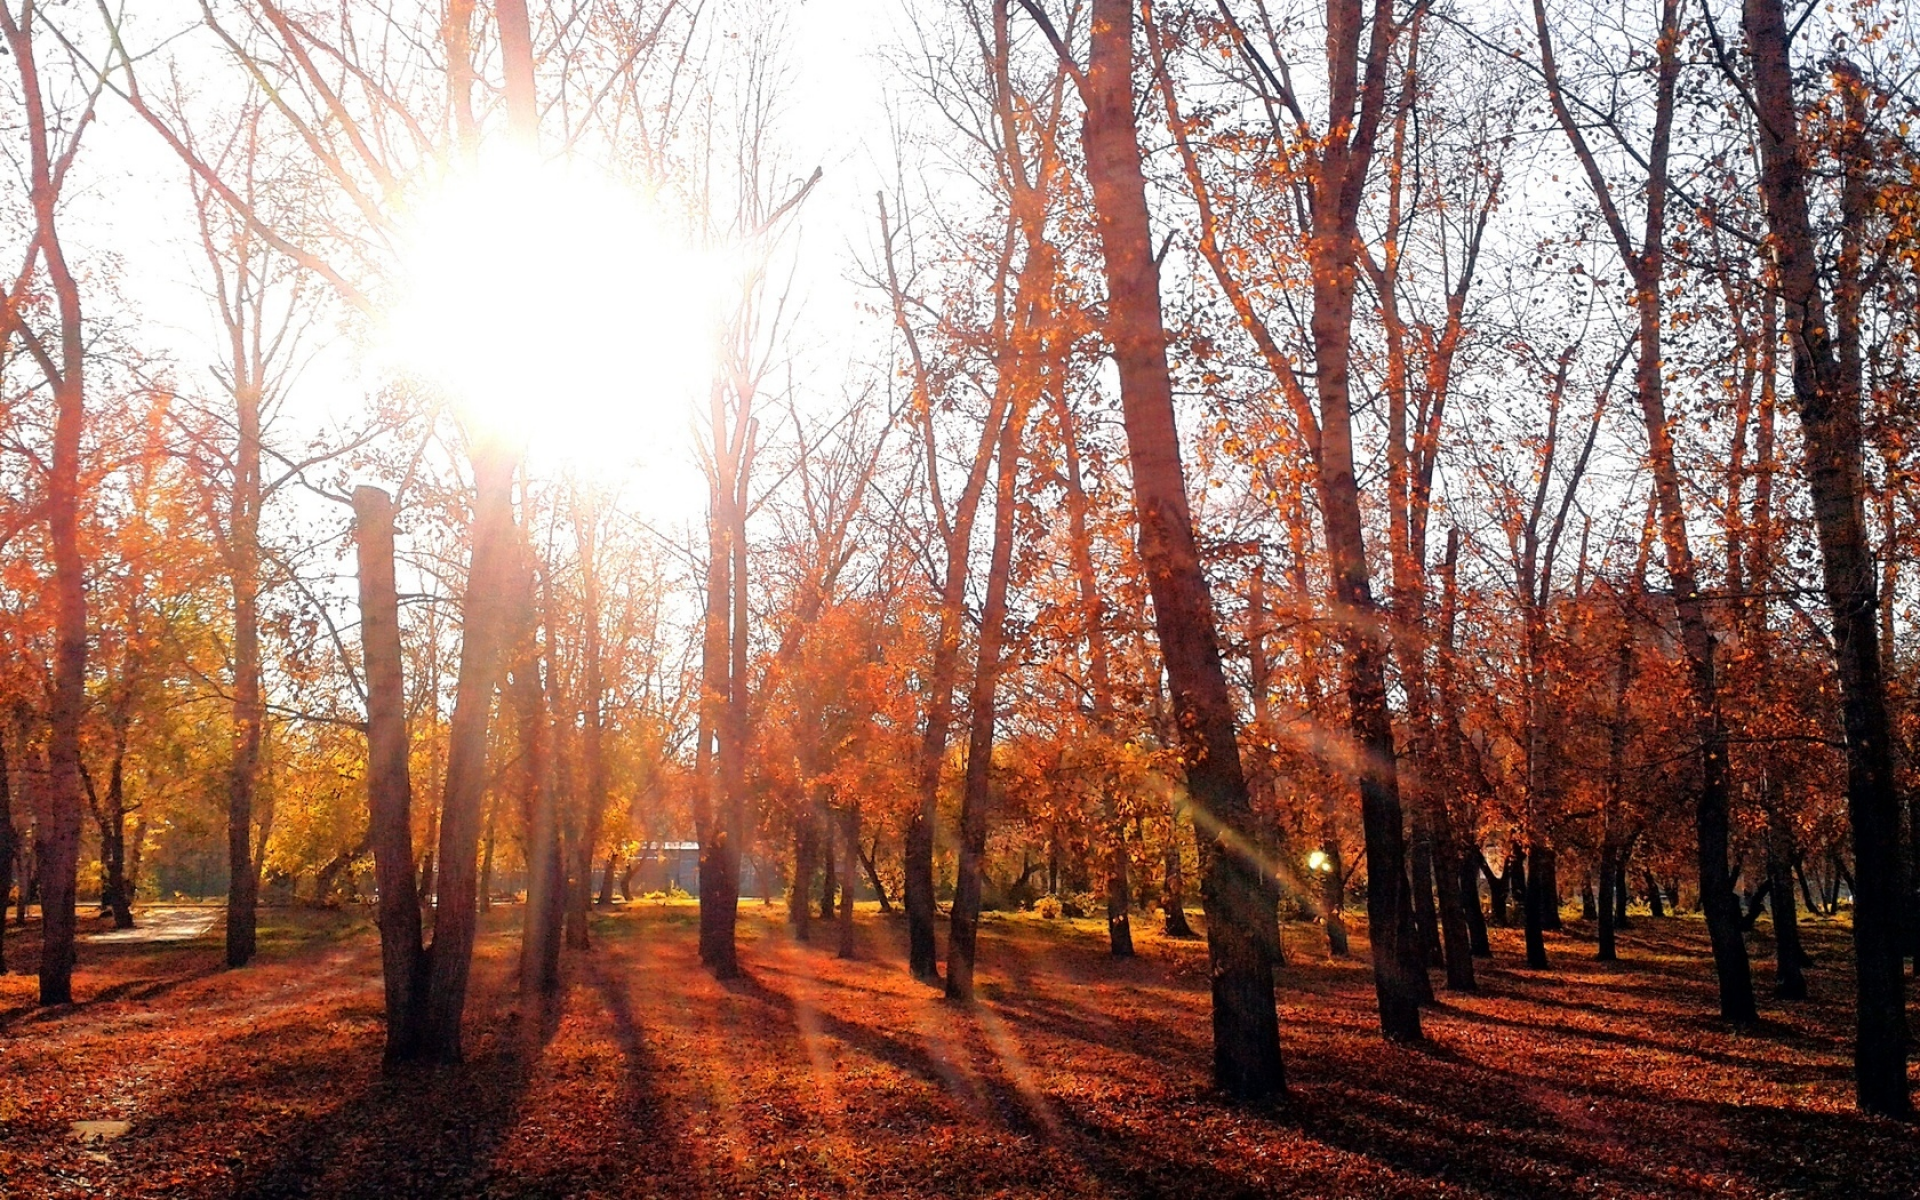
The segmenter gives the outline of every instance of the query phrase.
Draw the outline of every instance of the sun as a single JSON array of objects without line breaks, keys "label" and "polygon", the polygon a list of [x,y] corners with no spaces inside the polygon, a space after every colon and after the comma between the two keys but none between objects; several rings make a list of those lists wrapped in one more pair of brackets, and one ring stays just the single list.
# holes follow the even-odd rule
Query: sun
[{"label": "sun", "polygon": [[382,325],[382,354],[398,369],[443,390],[468,424],[523,445],[533,460],[610,481],[692,465],[688,431],[694,404],[704,398],[714,376],[719,317],[718,265],[684,239],[661,206],[587,165],[502,151],[440,179],[409,206],[403,226],[400,289]]}]

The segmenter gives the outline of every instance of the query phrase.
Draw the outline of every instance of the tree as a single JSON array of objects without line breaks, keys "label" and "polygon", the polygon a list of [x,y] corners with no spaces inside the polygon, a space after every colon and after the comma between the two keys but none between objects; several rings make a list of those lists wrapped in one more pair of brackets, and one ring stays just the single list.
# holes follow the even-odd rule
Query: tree
[{"label": "tree", "polygon": [[1533,0],[1541,76],[1554,114],[1585,176],[1609,236],[1630,279],[1637,322],[1635,386],[1649,443],[1649,463],[1658,502],[1659,529],[1690,673],[1694,727],[1700,773],[1695,798],[1700,888],[1718,976],[1721,1015],[1728,1021],[1747,1024],[1757,1019],[1749,966],[1728,864],[1730,816],[1727,734],[1722,714],[1715,646],[1693,552],[1665,392],[1661,348],[1673,125],[1682,57],[1679,0],[1662,0],[1653,34],[1655,45],[1651,132],[1645,153],[1628,146],[1618,124],[1609,126],[1642,174],[1635,184],[1644,196],[1644,235],[1636,242],[1608,179],[1574,110],[1589,111],[1590,105],[1563,85],[1544,0]]},{"label": "tree", "polygon": [[[1863,511],[1858,242],[1842,252],[1834,315],[1830,318],[1808,209],[1807,158],[1793,86],[1790,34],[1781,0],[1744,0],[1743,11],[1771,256],[1793,365],[1792,380],[1804,441],[1803,475],[1811,492],[1839,675],[1847,753],[1847,791],[1855,860],[1854,917],[1858,1026],[1854,1064],[1859,1102],[1863,1110],[1900,1117],[1910,1110],[1900,914],[1899,806],[1893,773],[1893,746],[1876,612],[1880,604]],[[1856,233],[1866,217],[1865,103],[1858,74],[1842,66],[1836,80],[1847,102],[1841,153],[1843,220]]]},{"label": "tree", "polygon": [[[96,110],[99,82],[68,110],[50,98],[37,54],[46,37],[57,37],[36,5],[0,4],[0,29],[15,65],[28,151],[27,174],[33,225],[30,254],[0,308],[0,352],[19,342],[40,370],[55,408],[53,443],[46,483],[46,511],[53,561],[52,602],[56,635],[50,711],[49,774],[36,827],[36,848],[43,917],[39,999],[44,1006],[71,1003],[75,950],[77,867],[84,782],[81,746],[88,654],[88,626],[85,568],[80,541],[80,516],[87,499],[83,489],[82,446],[87,400],[87,344],[80,284],[67,258],[59,218],[60,193]],[[36,328],[26,317],[28,290],[42,276],[54,303],[50,329]]]},{"label": "tree", "polygon": [[1134,15],[1131,0],[1097,0],[1090,11],[1089,55],[1082,71],[1041,10],[1022,0],[1070,69],[1085,104],[1082,137],[1107,282],[1108,336],[1119,373],[1143,568],[1147,573],[1194,815],[1203,825],[1201,868],[1212,982],[1215,1083],[1243,1100],[1278,1095],[1286,1089],[1273,998],[1273,887],[1254,849],[1259,843],[1236,740],[1235,719],[1219,651],[1210,590],[1199,561],[1180,450],[1160,304],[1159,265],[1154,255],[1134,101]]}]

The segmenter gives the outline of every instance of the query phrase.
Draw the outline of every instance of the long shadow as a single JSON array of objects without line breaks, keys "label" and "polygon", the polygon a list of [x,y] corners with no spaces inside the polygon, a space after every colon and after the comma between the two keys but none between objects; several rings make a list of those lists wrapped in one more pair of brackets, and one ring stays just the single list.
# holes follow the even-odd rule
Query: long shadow
[{"label": "long shadow", "polygon": [[647,1046],[642,1029],[634,1013],[629,990],[608,977],[603,964],[596,960],[587,971],[606,1008],[615,1038],[626,1066],[617,1109],[630,1124],[637,1145],[646,1148],[648,1161],[634,1164],[635,1171],[649,1167],[653,1173],[678,1180],[690,1176],[694,1164],[677,1132],[674,1118],[662,1101],[659,1083],[659,1064]]},{"label": "long shadow", "polygon": [[[1578,1027],[1532,1022],[1461,1008],[1454,1008],[1449,1011],[1455,1019],[1468,1023],[1503,1027],[1537,1035],[1553,1035],[1570,1039],[1700,1060],[1789,1081],[1808,1081],[1833,1078],[1846,1073],[1842,1067],[1783,1063],[1762,1055],[1745,1055],[1712,1049],[1693,1043],[1674,1042],[1601,1028]],[[1756,1037],[1756,1041],[1771,1043],[1777,1039]]]},{"label": "long shadow", "polygon": [[[494,1186],[493,1152],[516,1123],[536,1058],[517,1037],[488,1037],[482,1050],[457,1066],[414,1066],[375,1078],[348,1100],[275,1129],[267,1139],[275,1150],[267,1161],[243,1166],[233,1181],[232,1194],[241,1197],[374,1196],[484,1194]],[[322,1067],[321,1063],[282,1064],[281,1074]]]},{"label": "long shadow", "polygon": [[[964,1070],[961,1064],[946,1064],[927,1050],[887,1031],[847,1020],[816,1006],[809,1006],[808,1020],[822,1033],[844,1043],[869,1056],[942,1089],[963,1106],[973,1107],[962,1077]],[[996,1056],[992,1072],[974,1072],[975,1079],[994,1115],[1013,1134],[1024,1137],[1045,1136],[1046,1128]],[[749,973],[727,983],[728,990],[748,996],[772,1008],[797,1029],[800,1022],[800,1005],[791,995],[769,987]]]},{"label": "long shadow", "polygon": [[216,957],[173,974],[126,979],[107,986],[71,1004],[51,1006],[22,1004],[0,1011],[0,1033],[12,1032],[15,1027],[23,1027],[56,1019],[122,1000],[141,1002],[156,998],[182,986],[218,975],[227,968]]},{"label": "long shadow", "polygon": [[1295,1078],[1313,1080],[1288,1102],[1283,1120],[1318,1141],[1429,1178],[1468,1183],[1497,1195],[1589,1195],[1594,1182],[1612,1183],[1640,1194],[1722,1194],[1714,1179],[1734,1176],[1764,1194],[1875,1195],[1846,1174],[1848,1163],[1903,1163],[1909,1178],[1920,1178],[1920,1148],[1896,1128],[1858,1117],[1768,1106],[1663,1098],[1621,1086],[1540,1080],[1535,1074],[1466,1064],[1408,1071],[1399,1056],[1382,1048],[1368,1055],[1296,1054],[1289,1064]]}]

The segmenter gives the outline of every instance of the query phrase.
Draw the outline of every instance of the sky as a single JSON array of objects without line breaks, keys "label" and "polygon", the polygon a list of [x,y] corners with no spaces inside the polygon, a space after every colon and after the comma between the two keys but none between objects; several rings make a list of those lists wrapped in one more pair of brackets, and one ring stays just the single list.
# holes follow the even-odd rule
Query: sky
[{"label": "sky", "polygon": [[[852,261],[870,242],[874,190],[891,151],[879,53],[899,26],[902,0],[801,0],[785,10],[788,86],[778,134],[797,173],[822,169],[821,181],[798,214],[792,244],[793,286],[801,302],[793,346],[803,409],[838,404],[885,331],[857,310],[863,299]],[[203,281],[204,271],[184,168],[172,152],[127,106],[108,95],[86,145],[81,180],[64,218],[67,235],[98,268],[110,272],[133,317],[135,344],[168,360],[181,391],[218,394],[209,368],[222,357],[219,324]],[[568,436],[589,448],[585,469],[639,486],[647,518],[663,526],[691,523],[704,509],[705,495],[684,423],[649,413],[646,420],[612,423],[610,437]],[[350,418],[398,367],[384,344],[368,355],[335,338],[310,359],[295,386],[289,418],[306,426]],[[199,13],[193,0],[168,0],[138,17],[149,33],[186,29]],[[633,262],[615,253],[597,264],[610,274]],[[539,445],[543,414],[534,416],[536,461],[555,450]],[[634,445],[632,462],[619,452],[619,444]],[[209,70],[232,70],[230,65],[209,61]]]}]

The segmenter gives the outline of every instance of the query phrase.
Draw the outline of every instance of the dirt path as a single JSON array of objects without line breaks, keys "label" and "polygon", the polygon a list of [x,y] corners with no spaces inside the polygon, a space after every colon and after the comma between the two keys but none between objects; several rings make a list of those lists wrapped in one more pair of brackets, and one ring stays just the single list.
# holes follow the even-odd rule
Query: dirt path
[{"label": "dirt path", "polygon": [[139,909],[135,914],[135,927],[127,930],[110,930],[85,934],[84,941],[97,944],[186,942],[211,934],[221,922],[222,910],[209,906],[175,907],[152,906]]}]

